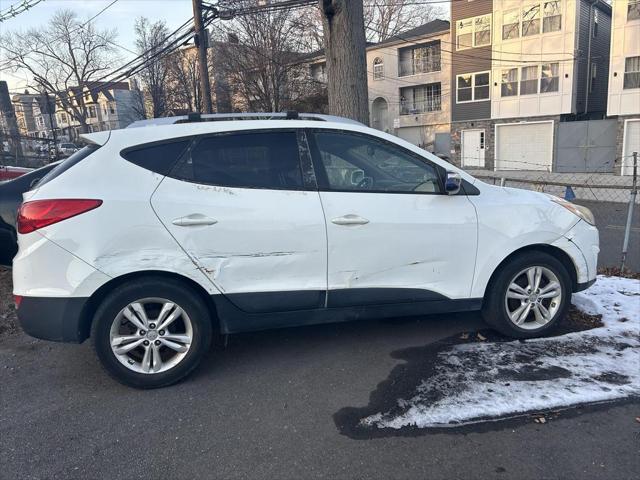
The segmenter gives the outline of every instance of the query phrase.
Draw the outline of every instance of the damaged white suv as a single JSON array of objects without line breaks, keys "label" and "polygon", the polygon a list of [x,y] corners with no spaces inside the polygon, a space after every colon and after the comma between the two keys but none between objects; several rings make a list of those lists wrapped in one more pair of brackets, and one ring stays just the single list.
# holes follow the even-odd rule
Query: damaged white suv
[{"label": "damaged white suv", "polygon": [[542,334],[554,327],[568,310],[571,293],[588,287],[595,280],[599,237],[589,210],[545,194],[484,184],[448,163],[396,137],[341,118],[290,114],[262,116],[192,116],[151,121],[134,128],[85,135],[90,145],[63,162],[26,195],[18,219],[19,251],[13,263],[14,292],[18,316],[25,331],[38,338],[79,343],[90,337],[106,370],[124,384],[146,388],[168,385],[186,376],[197,366],[215,335],[278,327],[348,320],[481,310],[487,322],[504,333],[521,339]]}]

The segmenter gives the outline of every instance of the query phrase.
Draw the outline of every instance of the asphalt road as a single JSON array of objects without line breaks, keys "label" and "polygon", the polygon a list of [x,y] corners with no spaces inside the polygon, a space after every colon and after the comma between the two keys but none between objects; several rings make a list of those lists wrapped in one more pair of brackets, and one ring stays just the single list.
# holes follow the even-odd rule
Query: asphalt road
[{"label": "asphalt road", "polygon": [[[628,203],[604,202],[581,200],[574,200],[574,203],[583,205],[591,209],[595,217],[600,236],[600,251],[598,263],[599,267],[620,267],[624,234],[628,212]],[[629,245],[626,263],[627,267],[633,271],[640,272],[640,204],[636,202],[632,219]]]},{"label": "asphalt road", "polygon": [[393,351],[419,346],[483,326],[476,314],[428,317],[420,320],[388,321],[317,326],[232,336],[228,348],[212,353],[195,375],[181,384],[161,390],[139,391],[120,386],[104,374],[88,344],[78,346],[41,342],[22,335],[0,338],[0,477],[4,479],[58,478],[159,479],[187,478],[352,479],[604,479],[611,480],[636,478],[640,468],[640,422],[640,401],[570,410],[543,424],[534,423],[531,417],[438,431],[399,431],[396,435],[354,437],[344,433],[337,413],[349,407],[368,406],[371,395],[402,361],[392,357]]}]

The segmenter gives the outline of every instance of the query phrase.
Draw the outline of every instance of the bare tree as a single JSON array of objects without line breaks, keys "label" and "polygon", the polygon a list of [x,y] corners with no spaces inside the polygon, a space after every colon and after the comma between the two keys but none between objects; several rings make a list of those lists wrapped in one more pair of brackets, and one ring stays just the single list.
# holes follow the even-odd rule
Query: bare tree
[{"label": "bare tree", "polygon": [[[214,59],[216,68],[225,70],[229,76],[231,86],[244,101],[246,108],[265,111],[280,111],[298,96],[296,89],[298,76],[297,71],[301,67],[294,62],[300,57],[302,33],[296,21],[298,13],[296,10],[286,10],[270,11],[267,9],[247,15],[239,16],[224,26],[222,31],[217,32],[219,46],[216,50],[218,58]],[[255,1],[247,0],[237,0],[226,4],[239,9],[251,5],[255,6]]]},{"label": "bare tree", "polygon": [[7,67],[14,71],[26,71],[33,78],[38,90],[45,90],[55,95],[57,99],[79,124],[82,132],[87,133],[88,106],[85,101],[85,88],[91,89],[95,87],[95,82],[101,78],[116,60],[113,45],[116,33],[108,30],[98,31],[93,23],[81,23],[76,13],[70,10],[58,10],[45,26],[6,34],[0,40],[7,54]]},{"label": "bare tree", "polygon": [[365,124],[369,124],[369,115],[365,50],[366,45],[363,21],[363,5],[362,0],[319,0],[319,6],[322,12],[325,50],[327,66],[329,113],[357,120]]},{"label": "bare tree", "polygon": [[197,53],[195,47],[191,47],[177,50],[170,55],[167,59],[167,102],[169,110],[186,110],[192,112],[200,112],[202,107],[201,86]]},{"label": "bare tree", "polygon": [[443,16],[444,12],[438,6],[423,4],[418,4],[413,0],[394,0],[391,2],[388,0],[364,0],[364,24],[366,32],[367,40],[373,42],[380,42],[413,28]]},{"label": "bare tree", "polygon": [[150,22],[146,17],[139,17],[135,22],[136,46],[142,58],[145,62],[145,66],[140,73],[140,78],[142,85],[142,90],[145,96],[145,102],[148,106],[149,112],[153,118],[164,116],[167,110],[166,93],[166,83],[168,72],[166,57],[156,55],[166,46],[166,40],[169,33],[165,21]]}]

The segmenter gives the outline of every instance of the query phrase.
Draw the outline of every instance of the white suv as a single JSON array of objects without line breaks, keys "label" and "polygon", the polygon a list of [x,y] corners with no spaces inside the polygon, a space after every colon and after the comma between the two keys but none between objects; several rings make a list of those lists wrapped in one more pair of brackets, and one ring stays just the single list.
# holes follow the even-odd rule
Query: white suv
[{"label": "white suv", "polygon": [[123,383],[138,387],[158,387],[178,381],[194,369],[216,335],[279,327],[348,320],[481,310],[487,322],[507,335],[522,339],[546,333],[562,319],[569,306],[571,293],[586,288],[595,281],[599,235],[589,210],[542,193],[487,185],[437,157],[398,138],[344,119],[314,115],[273,116],[269,119],[226,120],[216,116],[163,119],[146,126],[84,135],[90,145],[66,160],[26,194],[18,218],[19,252],[13,262],[14,291],[19,320],[27,334],[48,340],[81,342],[91,336],[99,357],[107,371]]}]

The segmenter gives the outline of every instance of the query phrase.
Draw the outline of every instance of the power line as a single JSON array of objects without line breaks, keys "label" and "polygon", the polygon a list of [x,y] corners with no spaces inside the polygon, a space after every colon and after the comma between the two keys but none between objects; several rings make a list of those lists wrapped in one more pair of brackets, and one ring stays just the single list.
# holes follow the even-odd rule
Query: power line
[{"label": "power line", "polygon": [[11,5],[10,7],[0,12],[0,23],[16,16],[27,11],[43,1],[44,0],[23,0],[17,7],[16,4]]}]

